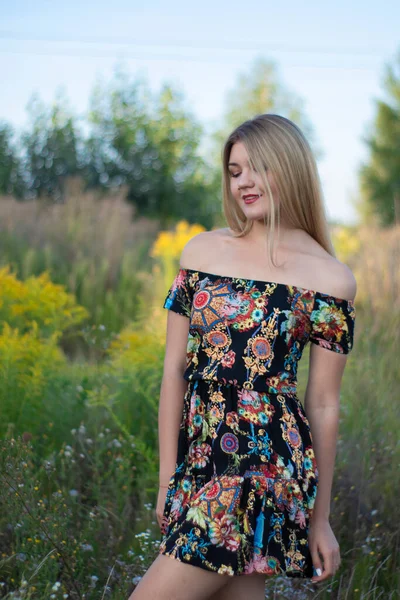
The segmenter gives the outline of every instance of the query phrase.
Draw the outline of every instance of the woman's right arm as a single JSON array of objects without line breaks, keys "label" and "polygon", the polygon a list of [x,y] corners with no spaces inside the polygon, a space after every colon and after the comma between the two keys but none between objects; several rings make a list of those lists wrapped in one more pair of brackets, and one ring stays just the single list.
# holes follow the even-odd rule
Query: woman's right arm
[{"label": "woman's right arm", "polygon": [[187,390],[188,383],[183,377],[186,366],[186,357],[189,328],[189,318],[168,310],[167,322],[166,347],[160,395],[158,418],[159,455],[160,466],[159,471],[159,484],[163,486],[167,485],[175,469],[177,454],[179,432],[182,416],[184,395]]}]

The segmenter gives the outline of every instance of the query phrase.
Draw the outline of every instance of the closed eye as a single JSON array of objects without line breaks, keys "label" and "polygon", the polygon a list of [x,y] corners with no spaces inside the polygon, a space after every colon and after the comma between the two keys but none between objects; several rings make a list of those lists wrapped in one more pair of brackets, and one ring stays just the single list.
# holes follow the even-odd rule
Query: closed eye
[{"label": "closed eye", "polygon": [[235,174],[231,173],[230,172],[230,176],[235,178],[236,177],[237,177],[241,174],[239,173]]}]

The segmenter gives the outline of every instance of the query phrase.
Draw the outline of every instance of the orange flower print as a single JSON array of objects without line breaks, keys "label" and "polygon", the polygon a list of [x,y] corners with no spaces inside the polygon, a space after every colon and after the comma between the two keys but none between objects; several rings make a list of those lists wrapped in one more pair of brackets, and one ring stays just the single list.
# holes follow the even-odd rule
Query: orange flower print
[{"label": "orange flower print", "polygon": [[236,353],[232,350],[230,350],[221,360],[221,365],[225,368],[230,368],[234,365],[235,361]]},{"label": "orange flower print", "polygon": [[201,442],[196,441],[191,444],[189,451],[189,461],[192,466],[197,468],[201,468],[205,467],[208,461],[211,453],[211,446],[205,442],[201,443]]},{"label": "orange flower print", "polygon": [[216,519],[210,522],[209,529],[210,539],[213,544],[226,547],[229,551],[236,552],[240,545],[240,534],[237,529],[237,520],[232,514],[223,514],[222,517]]}]

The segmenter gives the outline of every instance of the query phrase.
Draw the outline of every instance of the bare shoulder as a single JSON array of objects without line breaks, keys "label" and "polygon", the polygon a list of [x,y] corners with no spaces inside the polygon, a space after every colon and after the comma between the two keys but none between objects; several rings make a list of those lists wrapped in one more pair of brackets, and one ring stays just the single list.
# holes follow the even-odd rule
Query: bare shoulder
[{"label": "bare shoulder", "polygon": [[315,275],[317,281],[313,288],[317,290],[325,291],[335,297],[351,300],[354,300],[357,292],[357,281],[352,271],[349,266],[330,254],[315,240],[303,231],[303,248],[305,251],[306,261],[310,266]]},{"label": "bare shoulder", "polygon": [[226,229],[214,229],[214,230],[202,232],[196,235],[187,242],[182,251],[180,259],[180,267],[185,268],[202,271],[203,266],[208,264],[219,248],[222,240],[226,233]]},{"label": "bare shoulder", "polygon": [[338,260],[337,258],[330,256],[329,258],[325,259],[327,267],[329,271],[331,284],[332,294],[336,297],[354,301],[357,290],[357,281],[352,271],[348,265]]}]

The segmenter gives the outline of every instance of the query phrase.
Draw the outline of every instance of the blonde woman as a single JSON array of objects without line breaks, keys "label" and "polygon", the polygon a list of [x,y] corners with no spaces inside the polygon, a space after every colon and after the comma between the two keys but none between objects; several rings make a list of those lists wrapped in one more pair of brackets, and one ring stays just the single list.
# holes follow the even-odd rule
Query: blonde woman
[{"label": "blonde woman", "polygon": [[[338,426],[340,386],[348,354],[354,343],[356,281],[349,267],[337,260],[330,240],[317,167],[310,146],[298,126],[280,115],[264,114],[243,123],[228,137],[223,150],[223,208],[228,227],[196,235],[182,251],[179,269],[163,304],[168,310],[167,341],[159,408],[160,484],[156,511],[162,534],[158,555],[131,596],[136,600],[263,600],[266,578],[280,573],[319,582],[331,577],[340,566],[340,548],[329,523],[331,493]],[[297,365],[309,341],[309,373],[303,406],[297,394]]]}]

